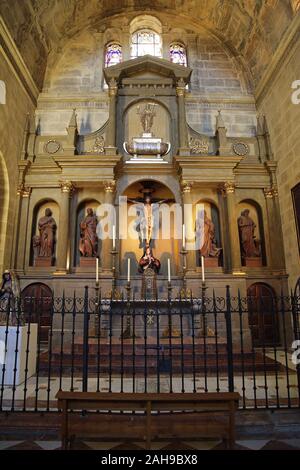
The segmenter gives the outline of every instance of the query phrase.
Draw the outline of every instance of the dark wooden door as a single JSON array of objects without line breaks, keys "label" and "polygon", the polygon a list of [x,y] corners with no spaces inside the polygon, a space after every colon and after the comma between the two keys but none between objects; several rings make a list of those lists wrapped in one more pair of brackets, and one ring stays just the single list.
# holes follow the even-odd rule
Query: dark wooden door
[{"label": "dark wooden door", "polygon": [[249,287],[247,292],[248,302],[248,310],[249,326],[251,331],[253,344],[256,347],[271,346],[279,343],[279,319],[275,297],[273,290],[270,286],[260,283],[256,283]]},{"label": "dark wooden door", "polygon": [[47,343],[51,321],[53,297],[52,291],[47,285],[40,283],[35,283],[26,287],[22,292],[22,300],[24,313],[26,321],[30,321],[32,323],[38,323],[38,334],[40,342]]}]

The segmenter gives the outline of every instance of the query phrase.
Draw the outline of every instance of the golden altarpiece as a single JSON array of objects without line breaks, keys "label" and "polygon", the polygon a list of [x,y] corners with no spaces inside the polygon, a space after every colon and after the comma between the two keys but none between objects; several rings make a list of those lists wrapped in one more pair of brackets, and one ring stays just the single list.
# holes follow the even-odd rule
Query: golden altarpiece
[{"label": "golden altarpiece", "polygon": [[[13,260],[11,268],[19,275],[21,290],[34,283],[44,283],[58,296],[82,290],[85,285],[95,286],[95,263],[84,262],[79,249],[80,227],[89,207],[97,218],[98,208],[106,204],[115,208],[116,243],[111,237],[98,241],[94,258],[99,258],[99,281],[103,296],[109,295],[113,287],[124,288],[127,280],[127,259],[131,259],[130,268],[132,287],[138,297],[143,282],[137,266],[143,252],[140,242],[119,235],[121,197],[126,195],[129,201],[140,197],[147,189],[158,200],[164,200],[181,205],[186,232],[193,231],[197,223],[196,206],[200,204],[209,223],[213,222],[215,233],[214,243],[205,260],[205,271],[208,293],[214,288],[217,293],[224,296],[224,288],[229,283],[233,294],[239,288],[243,296],[253,284],[266,283],[277,292],[286,287],[286,276],[284,263],[280,216],[276,185],[276,164],[273,159],[267,125],[263,117],[259,117],[256,135],[252,137],[228,137],[221,110],[217,115],[214,135],[199,134],[186,123],[185,102],[192,70],[156,57],[145,56],[103,69],[108,86],[109,120],[94,133],[79,135],[75,110],[64,135],[40,135],[30,118],[24,133],[24,144],[19,166],[18,196],[19,200],[15,223]],[[157,278],[157,294],[165,297],[169,261],[174,295],[181,290],[183,285],[197,296],[201,293],[201,251],[183,249],[181,236],[168,239],[156,239],[153,248],[155,257],[160,260],[161,268]],[[48,256],[39,256],[39,230],[46,214],[53,220],[52,252]],[[257,253],[244,256],[240,228],[243,220],[248,217],[251,221],[257,244]]]}]

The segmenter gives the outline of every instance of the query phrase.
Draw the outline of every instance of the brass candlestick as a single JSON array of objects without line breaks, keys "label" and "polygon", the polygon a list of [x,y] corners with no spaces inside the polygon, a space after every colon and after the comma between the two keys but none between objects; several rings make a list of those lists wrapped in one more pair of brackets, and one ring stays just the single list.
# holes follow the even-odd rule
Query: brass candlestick
[{"label": "brass candlestick", "polygon": [[201,303],[202,319],[202,323],[201,327],[203,336],[206,336],[207,332],[206,317],[206,292],[207,288],[205,280],[203,281],[202,279],[201,292]]},{"label": "brass candlestick", "polygon": [[187,270],[186,265],[187,249],[186,251],[185,247],[182,247],[180,253],[182,256],[182,288],[180,292],[180,296],[186,298],[190,296],[190,292],[187,288],[186,273]]},{"label": "brass candlestick", "polygon": [[125,288],[127,293],[126,298],[127,296],[127,307],[126,305],[127,310],[126,323],[126,327],[122,334],[122,338],[125,339],[133,338],[133,335],[131,331],[131,323],[130,308],[131,288],[131,282],[129,281],[128,280]]},{"label": "brass candlestick", "polygon": [[117,282],[116,269],[116,257],[118,254],[118,252],[115,248],[111,250],[112,260],[112,299],[120,299],[121,297],[120,293],[117,289],[116,280]]},{"label": "brass candlestick", "polygon": [[100,314],[99,310],[100,302],[99,293],[100,295],[100,285],[99,280],[95,282],[95,329],[96,335],[100,335]]}]

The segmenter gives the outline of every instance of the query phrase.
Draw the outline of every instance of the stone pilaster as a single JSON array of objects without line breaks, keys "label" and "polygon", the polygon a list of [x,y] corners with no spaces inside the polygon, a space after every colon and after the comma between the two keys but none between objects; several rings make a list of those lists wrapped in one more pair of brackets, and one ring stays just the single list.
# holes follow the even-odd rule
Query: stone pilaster
[{"label": "stone pilaster", "polygon": [[[112,212],[111,214],[110,221],[109,226],[110,224],[110,237],[102,240],[101,252],[101,265],[104,270],[111,270],[112,268],[111,252],[113,247],[112,244],[113,243],[112,238],[112,226],[114,222]],[[115,180],[109,180],[104,182],[104,186],[105,196],[104,201],[106,205],[114,206],[115,188]]]},{"label": "stone pilaster", "polygon": [[279,204],[278,197],[278,191],[276,185],[272,185],[271,187],[264,189],[264,194],[266,199],[266,203],[268,222],[269,229],[270,257],[270,262],[267,263],[274,269],[285,269],[285,262],[283,242],[283,238],[281,226],[281,221]]},{"label": "stone pilaster", "polygon": [[230,268],[232,272],[241,272],[241,263],[240,246],[238,229],[237,220],[236,208],[235,193],[235,186],[234,182],[225,182],[220,189],[221,189],[222,195],[226,200],[226,205],[228,225],[228,230],[230,249]]},{"label": "stone pilaster", "polygon": [[72,196],[74,189],[73,183],[70,181],[62,181],[61,184],[61,200],[59,222],[59,232],[57,248],[56,263],[57,271],[61,273],[66,273],[69,268],[68,263],[68,256],[70,248],[69,232],[70,224],[70,200]]},{"label": "stone pilaster", "polygon": [[[25,261],[27,248],[26,246],[28,230],[31,231],[31,226],[28,221],[29,207],[31,192],[31,188],[26,186],[22,183],[17,187],[18,206],[19,210],[17,215],[18,229],[15,236],[14,251],[15,249],[14,258],[16,261],[16,270],[24,272],[25,266]],[[20,233],[24,234],[20,237]]]},{"label": "stone pilaster", "polygon": [[185,104],[185,100],[186,84],[184,80],[180,79],[177,83],[176,89],[178,108],[178,121],[179,143],[178,141],[179,147],[179,155],[186,155],[190,154],[190,151],[188,143],[188,135],[186,119]]},{"label": "stone pilaster", "polygon": [[117,81],[114,78],[110,80],[108,92],[109,96],[109,116],[108,129],[106,135],[105,151],[107,155],[116,154],[116,114],[117,110],[116,109],[118,89]]},{"label": "stone pilaster", "polygon": [[[193,182],[187,181],[183,181],[181,185],[182,194],[183,210],[183,222],[185,225],[186,231],[186,235],[194,232],[193,219],[190,213],[184,205],[192,205],[192,188]],[[196,266],[196,250],[187,250],[186,259],[186,270],[194,270]],[[186,247],[190,243],[186,239]]]}]

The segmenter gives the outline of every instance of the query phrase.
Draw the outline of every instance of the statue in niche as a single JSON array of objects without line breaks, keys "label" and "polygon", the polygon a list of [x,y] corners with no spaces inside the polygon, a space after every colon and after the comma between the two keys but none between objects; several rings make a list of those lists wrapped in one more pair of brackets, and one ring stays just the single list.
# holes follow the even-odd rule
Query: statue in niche
[{"label": "statue in niche", "polygon": [[38,224],[39,233],[39,237],[37,236],[33,237],[34,254],[41,258],[52,258],[54,254],[55,238],[55,234],[57,226],[55,221],[52,216],[52,212],[50,208],[45,208],[45,215],[39,219]]},{"label": "statue in niche", "polygon": [[152,239],[157,237],[159,226],[159,206],[164,203],[173,202],[175,201],[173,199],[169,199],[155,200],[151,198],[151,194],[155,189],[147,188],[140,191],[144,193],[144,198],[140,198],[134,199],[128,198],[128,201],[132,202],[137,204],[137,211],[139,215],[136,226],[138,232],[139,232],[140,244],[141,248],[143,246],[151,245]]},{"label": "statue in niche", "polygon": [[139,263],[139,271],[140,273],[144,273],[147,269],[152,269],[158,275],[161,265],[160,261],[156,258],[154,256],[152,250],[148,244],[145,249],[142,257],[140,258]]},{"label": "statue in niche", "polygon": [[[17,299],[20,298],[20,288],[19,281],[16,275],[12,272],[8,270],[4,270],[2,277],[2,281],[0,289],[0,301],[1,305],[0,320],[0,324],[5,325],[7,324],[11,326],[20,325],[24,325],[24,319],[20,304]],[[7,319],[7,311],[8,301],[9,303],[9,316]]]},{"label": "statue in niche", "polygon": [[97,226],[98,222],[97,217],[94,212],[92,208],[87,208],[87,214],[83,220],[80,224],[80,235],[79,250],[82,257],[97,257],[98,253],[98,241],[96,233]]},{"label": "statue in niche", "polygon": [[199,211],[198,216],[196,222],[196,233],[200,240],[203,241],[202,245],[200,249],[200,255],[206,258],[210,257],[214,258],[218,258],[222,250],[223,249],[216,246],[215,235],[215,228],[214,224],[208,216],[206,210],[202,210],[204,211]]},{"label": "statue in niche", "polygon": [[151,133],[151,129],[153,125],[154,118],[156,115],[155,111],[155,107],[158,106],[154,103],[147,103],[141,111],[140,106],[137,107],[137,113],[140,117],[141,124],[143,129],[144,133],[149,134]]},{"label": "statue in niche", "polygon": [[238,219],[238,224],[240,240],[242,256],[243,258],[260,257],[260,242],[256,239],[255,232],[256,225],[252,218],[249,216],[250,210],[245,208],[241,213],[240,217]]}]

